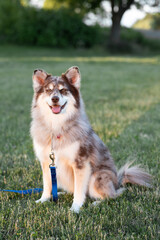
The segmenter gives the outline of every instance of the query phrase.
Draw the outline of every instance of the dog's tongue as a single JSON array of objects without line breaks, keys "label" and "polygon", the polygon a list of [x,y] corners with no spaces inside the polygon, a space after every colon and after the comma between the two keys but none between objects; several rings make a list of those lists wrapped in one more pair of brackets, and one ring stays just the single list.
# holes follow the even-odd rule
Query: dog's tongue
[{"label": "dog's tongue", "polygon": [[53,106],[52,108],[52,112],[56,114],[60,113],[61,109],[61,107],[59,106]]}]

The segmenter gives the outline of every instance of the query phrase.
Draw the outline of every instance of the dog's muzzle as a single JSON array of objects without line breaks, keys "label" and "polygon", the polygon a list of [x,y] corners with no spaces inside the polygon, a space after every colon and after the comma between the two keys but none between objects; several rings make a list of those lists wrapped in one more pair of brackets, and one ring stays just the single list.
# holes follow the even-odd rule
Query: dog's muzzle
[{"label": "dog's muzzle", "polygon": [[65,107],[67,103],[66,101],[65,104],[61,106],[60,105],[56,105],[50,106],[51,109],[54,114],[59,114]]}]

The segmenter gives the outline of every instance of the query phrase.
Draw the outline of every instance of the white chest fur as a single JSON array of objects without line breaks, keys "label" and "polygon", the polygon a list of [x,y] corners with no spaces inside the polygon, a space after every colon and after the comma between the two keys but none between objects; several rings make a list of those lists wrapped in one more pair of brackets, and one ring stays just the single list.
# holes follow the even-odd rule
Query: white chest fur
[{"label": "white chest fur", "polygon": [[56,164],[58,168],[58,166],[59,162],[63,161],[68,163],[68,165],[72,165],[73,164],[78,152],[79,148],[79,141],[78,143],[77,141],[73,143],[64,147],[64,148],[62,147],[55,151],[56,160]]}]

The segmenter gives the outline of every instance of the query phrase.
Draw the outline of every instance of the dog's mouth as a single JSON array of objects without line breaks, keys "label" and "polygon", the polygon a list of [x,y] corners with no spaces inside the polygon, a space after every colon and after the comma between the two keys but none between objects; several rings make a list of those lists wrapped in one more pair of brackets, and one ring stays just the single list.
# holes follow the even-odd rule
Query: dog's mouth
[{"label": "dog's mouth", "polygon": [[66,101],[65,104],[61,106],[60,105],[56,105],[50,106],[51,109],[54,114],[59,114],[65,107],[67,103]]}]

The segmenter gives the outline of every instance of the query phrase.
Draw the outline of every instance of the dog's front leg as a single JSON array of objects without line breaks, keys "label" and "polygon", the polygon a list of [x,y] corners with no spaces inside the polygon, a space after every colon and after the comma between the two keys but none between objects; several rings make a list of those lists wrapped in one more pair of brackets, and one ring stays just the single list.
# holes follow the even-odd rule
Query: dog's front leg
[{"label": "dog's front leg", "polygon": [[50,162],[47,158],[45,161],[41,162],[41,164],[43,175],[43,192],[41,198],[35,202],[37,203],[41,202],[42,203],[46,201],[50,200],[51,196],[52,187],[51,180],[51,175],[49,167]]},{"label": "dog's front leg", "polygon": [[73,203],[71,209],[73,211],[77,213],[78,213],[83,204],[84,203],[87,190],[90,177],[91,173],[91,169],[89,163],[85,163],[83,167],[79,167],[75,165],[73,168],[74,172],[74,198]]}]

